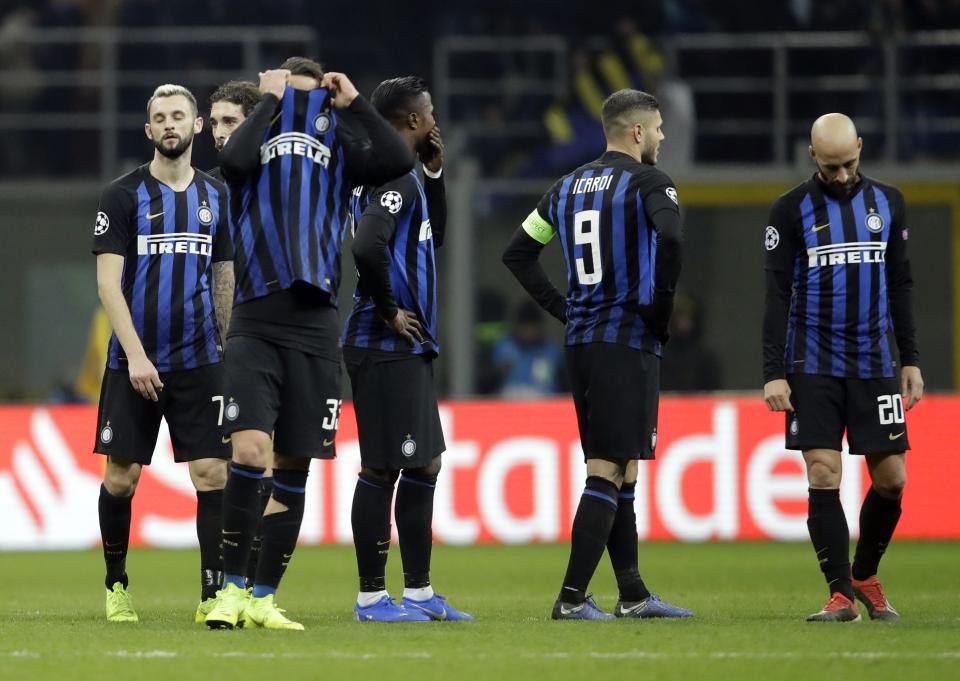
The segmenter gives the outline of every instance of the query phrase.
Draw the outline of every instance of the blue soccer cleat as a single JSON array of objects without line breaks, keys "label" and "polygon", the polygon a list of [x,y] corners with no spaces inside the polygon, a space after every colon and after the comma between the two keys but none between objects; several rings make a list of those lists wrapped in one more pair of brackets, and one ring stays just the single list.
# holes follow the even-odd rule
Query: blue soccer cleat
[{"label": "blue soccer cleat", "polygon": [[663,601],[657,596],[652,594],[643,600],[632,602],[618,601],[614,613],[617,618],[685,618],[694,616],[693,611]]},{"label": "blue soccer cleat", "polygon": [[602,611],[596,604],[591,595],[587,595],[585,601],[580,604],[571,604],[558,600],[555,604],[551,615],[552,619],[559,620],[591,620],[602,621],[615,619],[614,616]]},{"label": "blue soccer cleat", "polygon": [[469,614],[458,610],[449,604],[443,596],[436,594],[429,599],[421,601],[411,599],[404,597],[402,601],[403,606],[409,610],[417,610],[427,615],[430,619],[438,621],[474,621],[475,618]]},{"label": "blue soccer cleat", "polygon": [[431,621],[431,617],[420,610],[406,608],[397,604],[390,596],[384,595],[378,602],[366,607],[355,604],[354,611],[356,620],[362,622],[384,622],[389,623],[412,622],[422,622]]}]

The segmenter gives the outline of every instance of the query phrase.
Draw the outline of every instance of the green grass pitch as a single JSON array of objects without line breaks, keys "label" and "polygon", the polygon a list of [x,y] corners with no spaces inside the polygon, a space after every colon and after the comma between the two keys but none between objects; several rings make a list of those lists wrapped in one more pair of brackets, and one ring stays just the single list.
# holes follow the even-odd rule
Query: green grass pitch
[{"label": "green grass pitch", "polygon": [[[880,571],[890,598],[904,618],[898,623],[806,624],[802,618],[825,603],[826,592],[810,547],[804,544],[641,544],[641,568],[650,586],[665,599],[696,609],[696,619],[685,621],[552,622],[548,617],[566,562],[568,546],[435,548],[433,574],[436,589],[479,619],[476,623],[360,624],[351,620],[355,593],[354,560],[352,547],[300,548],[295,556],[279,594],[279,603],[306,626],[306,632],[210,631],[192,622],[197,595],[197,553],[189,551],[134,550],[127,563],[140,624],[118,625],[104,622],[100,552],[0,554],[0,679],[98,679],[163,680],[400,678],[407,679],[586,679],[790,679],[960,679],[960,544],[898,543],[891,548]],[[612,608],[617,592],[606,557],[592,586],[600,607]],[[396,596],[402,591],[398,549],[392,548],[387,582]]]}]

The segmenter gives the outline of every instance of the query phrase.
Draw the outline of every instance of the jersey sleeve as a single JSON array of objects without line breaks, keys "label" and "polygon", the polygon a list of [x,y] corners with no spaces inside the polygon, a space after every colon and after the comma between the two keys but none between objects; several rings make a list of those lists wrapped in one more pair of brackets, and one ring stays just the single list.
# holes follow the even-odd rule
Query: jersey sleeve
[{"label": "jersey sleeve", "polygon": [[543,245],[548,244],[557,233],[557,218],[556,214],[559,197],[559,183],[557,183],[542,197],[536,209],[530,213],[522,223],[522,229],[533,239]]},{"label": "jersey sleeve", "polygon": [[372,190],[367,205],[364,209],[363,216],[372,215],[382,218],[395,228],[398,218],[411,208],[419,197],[416,182],[408,175],[404,175]]},{"label": "jersey sleeve", "polygon": [[679,197],[672,180],[666,174],[658,173],[652,181],[645,182],[639,187],[638,192],[643,201],[644,209],[649,219],[654,220],[658,212],[668,211],[679,216]]},{"label": "jersey sleeve", "polygon": [[114,183],[107,186],[101,195],[95,222],[92,251],[95,255],[110,253],[126,256],[130,239],[136,232],[134,222],[135,218],[133,201],[130,193],[118,184]]},{"label": "jersey sleeve", "polygon": [[769,271],[785,272],[792,274],[794,270],[798,245],[796,235],[795,221],[791,215],[787,201],[782,197],[775,202],[771,209],[768,224],[765,228],[763,236],[763,242],[766,255],[765,260],[765,269]]}]

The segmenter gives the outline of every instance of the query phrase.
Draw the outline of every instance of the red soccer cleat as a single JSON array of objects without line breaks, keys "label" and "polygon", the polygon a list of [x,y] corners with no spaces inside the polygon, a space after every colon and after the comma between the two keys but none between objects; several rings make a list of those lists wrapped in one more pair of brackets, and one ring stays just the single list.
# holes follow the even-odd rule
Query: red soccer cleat
[{"label": "red soccer cleat", "polygon": [[807,617],[805,621],[812,622],[847,622],[860,621],[861,617],[856,603],[839,592],[834,592],[829,600],[822,610]]},{"label": "red soccer cleat", "polygon": [[865,605],[872,620],[891,621],[896,621],[901,617],[886,598],[881,584],[875,575],[861,581],[854,579],[852,583],[855,596]]}]

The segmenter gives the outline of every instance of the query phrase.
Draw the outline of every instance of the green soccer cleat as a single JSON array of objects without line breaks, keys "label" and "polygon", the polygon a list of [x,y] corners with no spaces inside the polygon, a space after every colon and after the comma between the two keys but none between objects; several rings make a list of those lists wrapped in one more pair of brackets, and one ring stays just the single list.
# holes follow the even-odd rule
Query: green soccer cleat
[{"label": "green soccer cleat", "polygon": [[244,624],[249,627],[257,627],[275,630],[293,630],[300,631],[304,630],[303,625],[288,618],[283,614],[285,610],[277,607],[274,601],[274,594],[258,598],[251,597],[244,613]]},{"label": "green soccer cleat", "polygon": [[108,621],[113,622],[139,622],[139,617],[133,608],[131,595],[125,589],[121,582],[115,582],[110,590],[106,591],[106,616]]},{"label": "green soccer cleat", "polygon": [[217,599],[215,598],[209,598],[200,602],[197,607],[195,617],[195,623],[202,624],[206,622],[206,618],[216,605]]},{"label": "green soccer cleat", "polygon": [[250,595],[248,591],[229,582],[223,589],[218,591],[210,610],[204,621],[210,629],[232,629],[244,626],[243,614],[249,603]]}]

